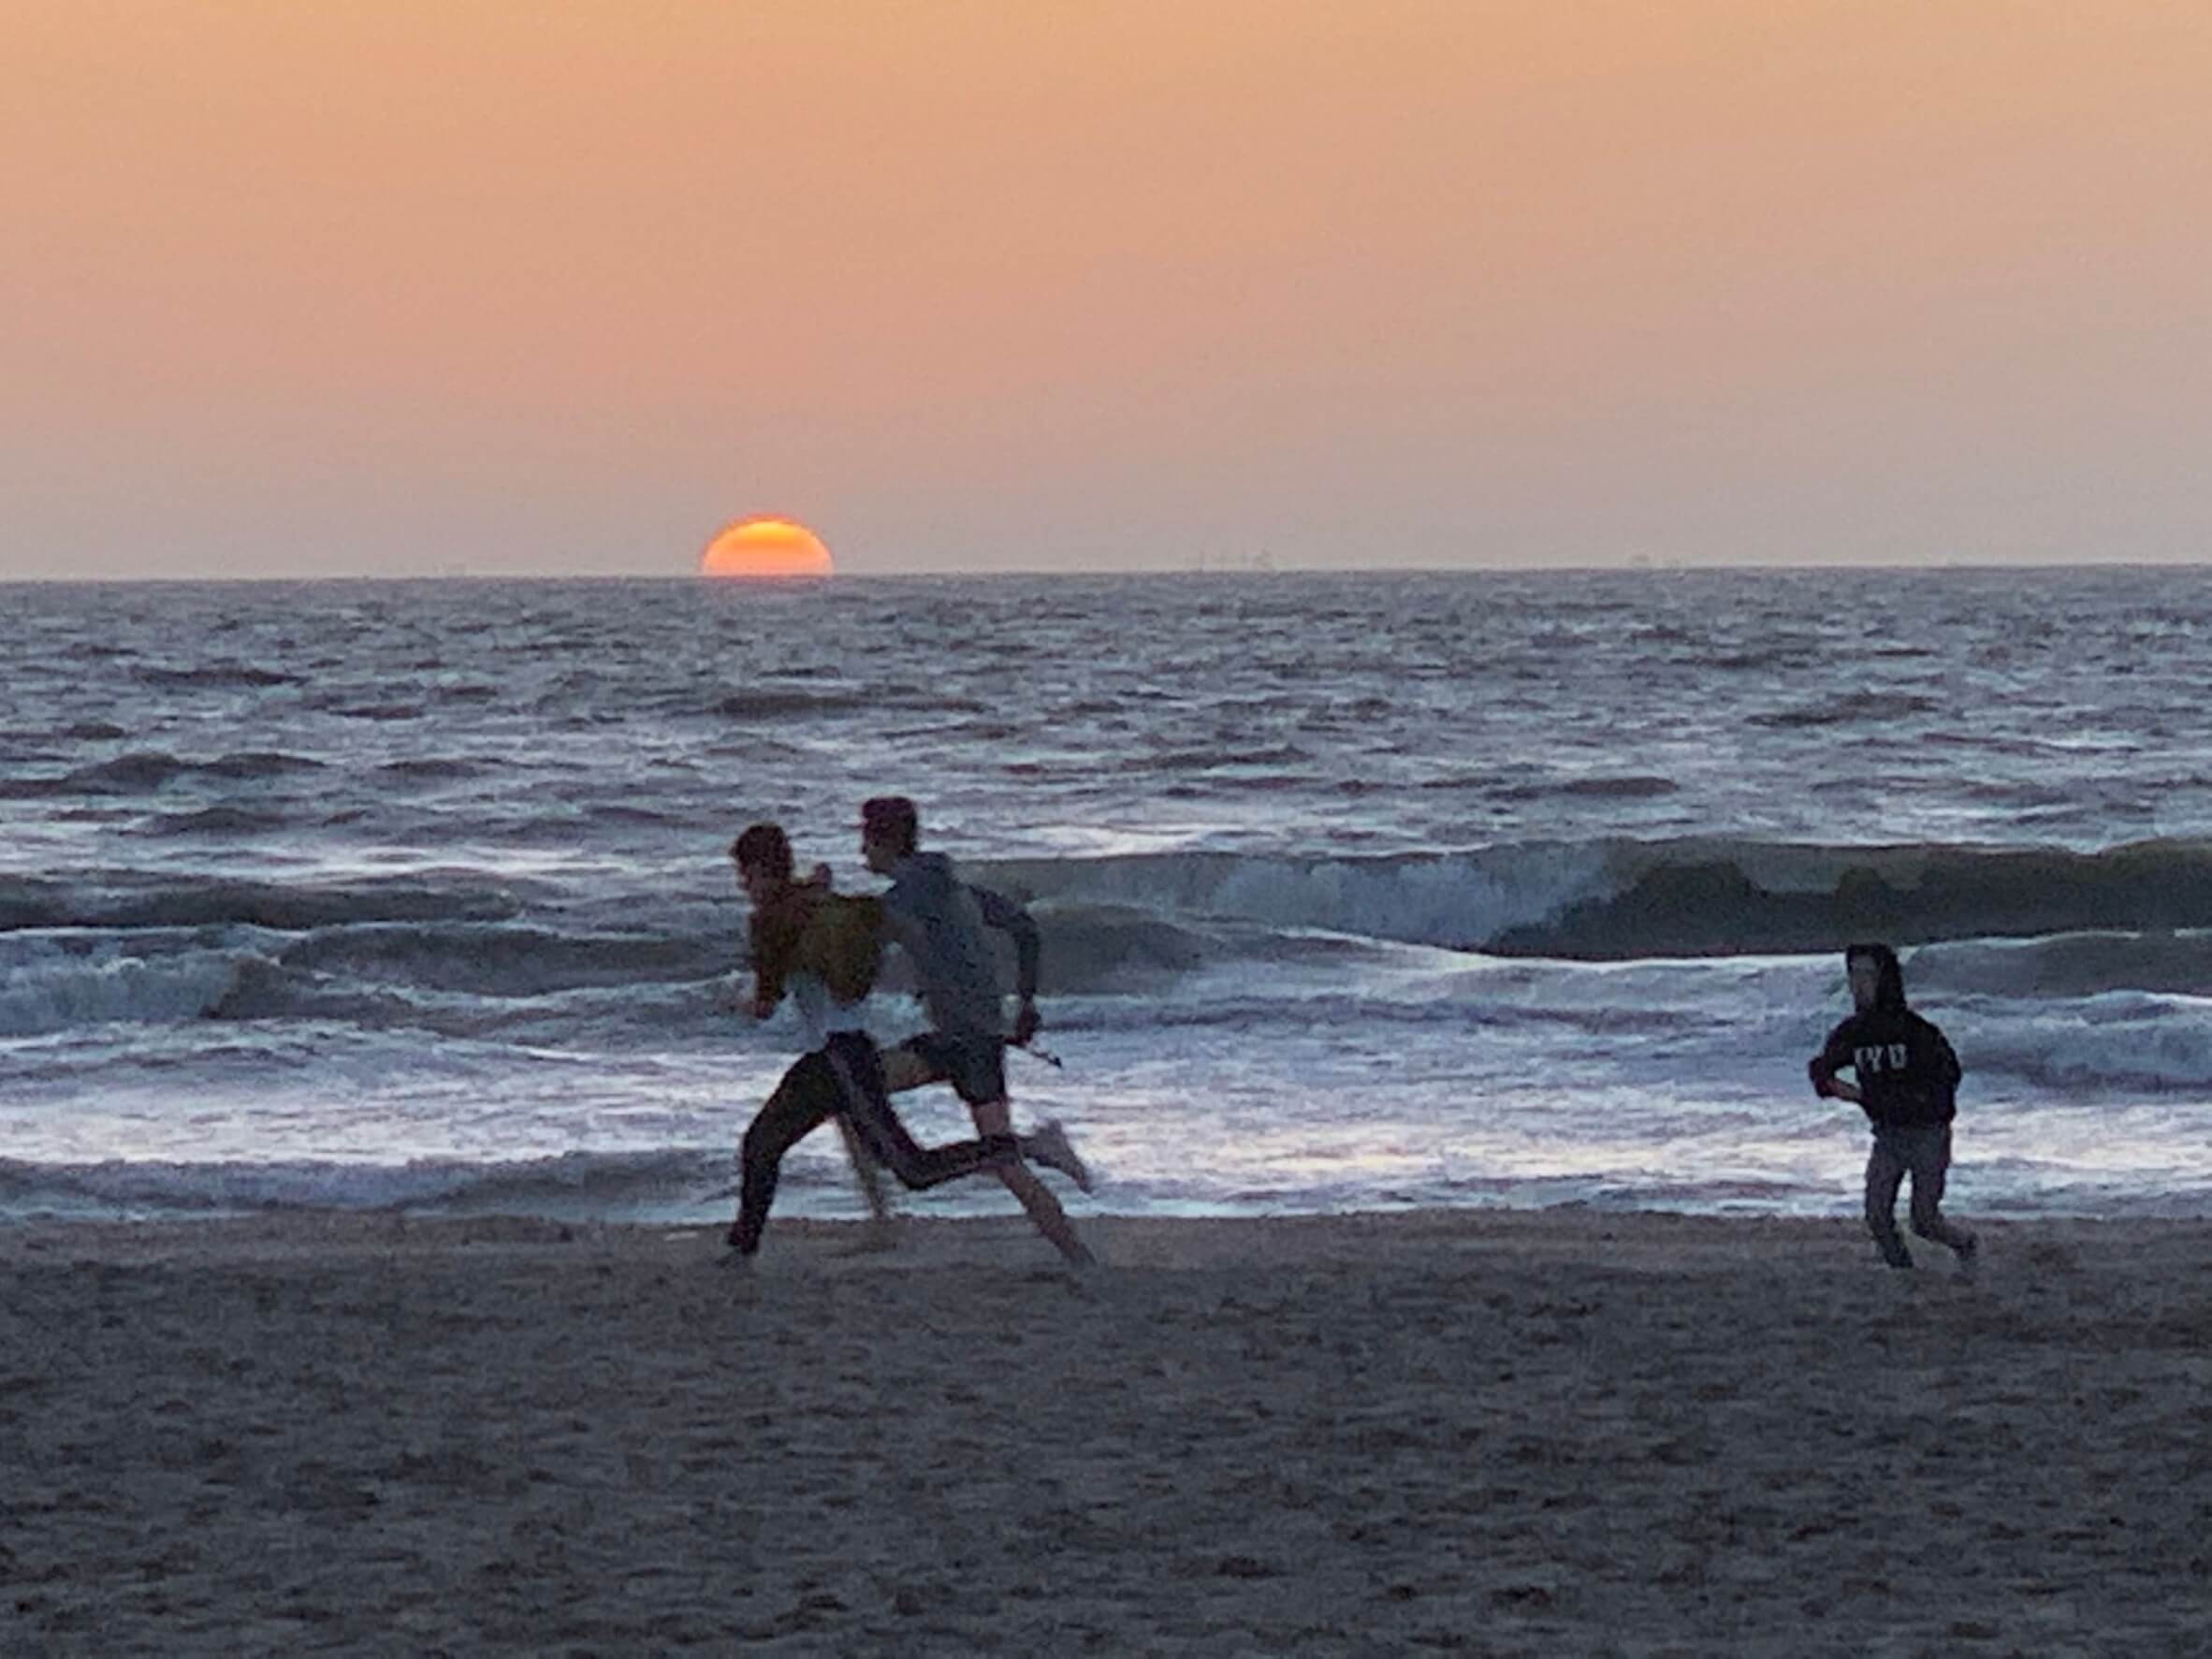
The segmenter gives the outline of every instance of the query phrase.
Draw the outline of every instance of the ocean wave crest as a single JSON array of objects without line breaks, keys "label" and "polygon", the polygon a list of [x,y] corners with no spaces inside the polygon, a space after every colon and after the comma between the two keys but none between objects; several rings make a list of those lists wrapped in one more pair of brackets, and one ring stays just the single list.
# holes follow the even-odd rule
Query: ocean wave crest
[{"label": "ocean wave crest", "polygon": [[2212,842],[2145,841],[2091,852],[1936,846],[1839,847],[1716,839],[1517,844],[1448,854],[1333,858],[1192,852],[1006,862],[980,868],[978,876],[1045,899],[1108,904],[1186,919],[1227,920],[1506,954],[1612,960],[1671,956],[1795,954],[1830,951],[1855,938],[1884,938],[1899,944],[2117,930],[2150,931],[2212,927]]},{"label": "ocean wave crest", "polygon": [[2122,990],[2201,997],[2212,997],[2212,932],[2186,930],[2171,932],[2102,932],[2063,935],[2024,941],[1945,943],[1927,946],[1912,957],[1914,985],[1951,995],[1962,993],[2016,998],[2071,999]]},{"label": "ocean wave crest", "polygon": [[720,939],[636,934],[567,934],[528,925],[477,924],[428,926],[396,924],[318,931],[282,951],[276,960],[281,968],[416,988],[505,997],[527,997],[582,988],[702,981],[729,971],[732,948]]},{"label": "ocean wave crest", "polygon": [[173,879],[148,872],[123,872],[105,879],[0,878],[0,931],[83,927],[115,929],[243,925],[290,932],[361,923],[506,920],[519,914],[526,896],[512,883],[494,882],[474,875],[374,878],[353,881],[283,882],[219,878]]},{"label": "ocean wave crest", "polygon": [[1240,923],[1167,917],[1132,906],[1056,902],[1038,908],[1045,989],[1055,995],[1128,994],[1151,988],[1175,978],[1231,964],[1350,969],[1404,953],[1404,947],[1346,935]]},{"label": "ocean wave crest", "polygon": [[2027,1080],[2045,1095],[2059,1097],[2079,1094],[2105,1097],[2117,1090],[2151,1095],[2200,1097],[2212,1083],[2212,1022],[2183,1015],[2166,999],[2136,994],[2113,993],[2088,999],[2065,1018],[1952,1020],[1944,1027],[1953,1034],[1968,1073],[1965,1098],[1970,1104],[1976,1073],[2002,1073]]},{"label": "ocean wave crest", "polygon": [[127,956],[104,959],[72,956],[10,967],[0,974],[0,1037],[22,1038],[102,1024],[164,1024],[213,1015],[236,990],[252,953],[233,951],[188,953],[150,959]]}]

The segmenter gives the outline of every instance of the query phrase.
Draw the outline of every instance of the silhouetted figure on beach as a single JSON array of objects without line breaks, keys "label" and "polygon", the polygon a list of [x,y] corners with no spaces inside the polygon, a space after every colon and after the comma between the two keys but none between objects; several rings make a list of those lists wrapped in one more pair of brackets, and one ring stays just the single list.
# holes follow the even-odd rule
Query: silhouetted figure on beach
[{"label": "silhouetted figure on beach", "polygon": [[[1946,1222],[1939,1211],[1950,1163],[1957,1087],[1963,1074],[1955,1051],[1939,1028],[1908,1008],[1899,961],[1888,945],[1870,943],[1849,946],[1844,957],[1855,1011],[1836,1026],[1808,1069],[1815,1091],[1823,1097],[1847,1099],[1861,1105],[1872,1127],[1873,1143],[1865,1175],[1866,1222],[1886,1263],[1906,1270],[1914,1264],[1896,1227],[1894,1209],[1899,1187],[1906,1175],[1912,1176],[1911,1228],[1916,1235],[1943,1244],[1956,1253],[1962,1272],[1972,1273],[1979,1246],[1973,1233]],[[1840,1080],[1839,1070],[1853,1070],[1856,1083]]]},{"label": "silhouetted figure on beach", "polygon": [[[885,1057],[894,1090],[947,1081],[968,1107],[979,1132],[988,1137],[1011,1133],[1011,1109],[1005,1080],[1004,1055],[1008,1041],[992,930],[1007,934],[1015,945],[1018,1008],[1011,1041],[1026,1044],[1041,1024],[1035,1004],[1041,947],[1036,923],[1023,907],[994,892],[961,882],[944,855],[920,851],[918,811],[905,796],[868,799],[862,808],[861,851],[869,869],[892,879],[882,901],[890,938],[910,960],[933,1029],[895,1046]],[[1057,1201],[1029,1169],[1018,1161],[1000,1165],[997,1171],[1036,1226],[1071,1265],[1085,1266],[1094,1261]],[[1090,1176],[1056,1122],[1048,1122],[1022,1143],[1029,1156],[1063,1172],[1088,1191]]]},{"label": "silhouetted figure on beach", "polygon": [[924,1189],[956,1178],[1018,1164],[1022,1145],[1011,1134],[999,1132],[928,1149],[918,1145],[889,1105],[880,1055],[865,1026],[865,1008],[883,953],[884,918],[880,900],[832,893],[826,880],[795,880],[790,841],[776,823],[756,823],[738,836],[730,851],[752,908],[749,932],[754,981],[751,1014],[764,1020],[788,995],[799,1016],[807,1050],[782,1079],[744,1134],[741,1151],[740,1207],[727,1238],[741,1262],[756,1254],[779,1180],[780,1161],[790,1147],[828,1119],[840,1121],[857,1163],[879,1162],[910,1188]]}]

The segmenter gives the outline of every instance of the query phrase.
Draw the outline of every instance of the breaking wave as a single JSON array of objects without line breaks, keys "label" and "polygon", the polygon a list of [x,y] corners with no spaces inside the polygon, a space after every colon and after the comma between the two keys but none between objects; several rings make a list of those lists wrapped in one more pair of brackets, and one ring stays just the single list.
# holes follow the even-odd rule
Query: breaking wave
[{"label": "breaking wave", "polygon": [[509,925],[419,926],[401,924],[315,932],[281,952],[275,960],[282,968],[417,988],[459,991],[490,997],[525,997],[580,988],[688,982],[709,978],[730,968],[731,948],[719,939],[632,935],[566,934],[537,927]]},{"label": "breaking wave", "polygon": [[13,967],[0,974],[0,1038],[22,1038],[89,1025],[171,1023],[213,1015],[237,989],[252,955],[251,952],[197,952],[148,958],[126,956],[105,960],[73,958]]},{"label": "breaking wave", "polygon": [[2045,1096],[2096,1095],[2115,1090],[2201,1099],[2212,1078],[2212,1022],[2159,997],[2115,993],[2087,998],[2059,1016],[2023,1021],[1999,1016],[1977,1019],[1966,1055],[1971,1074],[2003,1073],[2025,1079]]},{"label": "breaking wave", "polygon": [[[2085,852],[1940,847],[1836,848],[1736,840],[1512,844],[1444,855],[1302,859],[1215,852],[1083,857],[977,866],[976,878],[1034,899],[1044,938],[1046,989],[1061,996],[1142,994],[1226,964],[1342,973],[1348,987],[1372,966],[1427,967],[1406,953],[1426,949],[1594,961],[1818,954],[1862,937],[1919,948],[1914,975],[1951,993],[2068,999],[2118,990],[2212,996],[2212,844],[2161,840]],[[463,997],[492,1020],[500,1004],[585,991],[646,994],[662,1010],[668,989],[706,982],[738,967],[737,917],[717,904],[664,907],[657,916],[563,914],[532,884],[460,871],[338,881],[182,880],[138,870],[71,881],[38,877],[0,881],[0,938],[24,941],[0,958],[0,1034],[115,1021],[264,1017],[355,997],[368,1024],[416,997]],[[79,943],[43,955],[34,942],[49,936]]]},{"label": "breaking wave", "polygon": [[2117,931],[2147,932],[2212,927],[2212,842],[2145,841],[2090,852],[1936,846],[1829,847],[1718,838],[1510,845],[1456,853],[1343,859],[1186,853],[1010,862],[980,867],[979,875],[1047,900],[1113,905],[1188,920],[1227,920],[1503,954],[1621,960],[1651,957],[1792,954],[1829,951],[1855,938],[1884,938],[1901,944]]},{"label": "breaking wave", "polygon": [[514,885],[460,874],[449,880],[415,877],[292,883],[219,879],[178,880],[135,872],[102,881],[67,881],[43,878],[0,879],[0,930],[93,927],[113,929],[245,925],[296,931],[351,924],[417,921],[486,921],[509,919],[522,910],[525,895]]},{"label": "breaking wave", "polygon": [[1916,952],[1913,959],[1914,983],[1951,993],[2055,1000],[2089,997],[2118,990],[2212,998],[2212,933],[2184,930],[2172,932],[2094,932],[2014,942],[1938,943]]}]

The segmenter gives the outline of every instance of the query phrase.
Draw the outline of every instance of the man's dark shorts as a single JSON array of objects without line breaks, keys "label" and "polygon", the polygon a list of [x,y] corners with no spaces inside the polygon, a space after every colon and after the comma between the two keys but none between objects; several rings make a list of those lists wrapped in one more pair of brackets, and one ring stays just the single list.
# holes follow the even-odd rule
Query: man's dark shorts
[{"label": "man's dark shorts", "polygon": [[928,1072],[927,1082],[948,1082],[966,1104],[976,1107],[1006,1100],[1003,1041],[994,1037],[929,1031],[899,1043],[894,1052],[906,1055]]}]

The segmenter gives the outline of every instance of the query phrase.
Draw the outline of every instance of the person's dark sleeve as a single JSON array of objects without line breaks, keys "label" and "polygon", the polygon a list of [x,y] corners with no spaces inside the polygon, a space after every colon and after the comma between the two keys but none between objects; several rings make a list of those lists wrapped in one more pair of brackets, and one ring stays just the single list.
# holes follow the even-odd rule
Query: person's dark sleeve
[{"label": "person's dark sleeve", "polygon": [[1014,940],[1017,953],[1016,990],[1023,1001],[1033,1001],[1037,990],[1041,952],[1041,935],[1036,924],[1026,908],[991,890],[973,886],[970,890],[987,925],[1009,934]]},{"label": "person's dark sleeve", "polygon": [[1939,1078],[1943,1087],[1954,1091],[1962,1079],[1963,1070],[1955,1050],[1943,1033],[1930,1023],[1928,1028],[1936,1048]]},{"label": "person's dark sleeve", "polygon": [[1845,1020],[1832,1030],[1820,1052],[1809,1064],[1809,1075],[1815,1090],[1825,1097],[1840,1070],[1854,1064],[1853,1046],[1850,1041],[1851,1021]]}]

